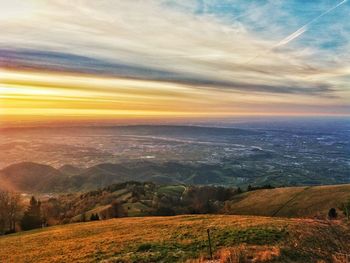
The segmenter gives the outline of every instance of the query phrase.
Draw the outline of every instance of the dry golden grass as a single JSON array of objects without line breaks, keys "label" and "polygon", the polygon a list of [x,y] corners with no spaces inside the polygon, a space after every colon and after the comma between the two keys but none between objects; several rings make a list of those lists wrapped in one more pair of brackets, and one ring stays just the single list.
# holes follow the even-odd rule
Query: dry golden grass
[{"label": "dry golden grass", "polygon": [[283,258],[296,257],[318,259],[331,258],[335,251],[341,252],[349,249],[350,240],[346,233],[349,232],[347,227],[340,223],[336,223],[331,227],[325,222],[308,219],[291,219],[245,216],[189,215],[187,216],[128,218],[65,225],[0,237],[0,262],[101,262],[174,262],[207,257],[207,229],[211,229],[214,254],[218,258],[226,253],[228,257],[232,257],[237,249],[244,248],[245,253],[268,260],[281,256],[284,263]]},{"label": "dry golden grass", "polygon": [[318,216],[325,217],[331,207],[337,208],[341,202],[345,202],[350,196],[350,185],[332,185],[330,186],[298,187],[291,187],[271,189],[267,189],[248,192],[238,196],[236,199],[231,202],[229,207],[230,213],[234,214],[251,215],[251,214],[265,216],[301,217],[311,217]]},{"label": "dry golden grass", "polygon": [[261,263],[264,262],[269,262],[280,257],[280,248],[275,246],[251,246],[241,245],[235,247],[222,249],[218,252],[216,256],[219,260],[220,263],[231,263],[252,262],[252,263],[257,262]]}]

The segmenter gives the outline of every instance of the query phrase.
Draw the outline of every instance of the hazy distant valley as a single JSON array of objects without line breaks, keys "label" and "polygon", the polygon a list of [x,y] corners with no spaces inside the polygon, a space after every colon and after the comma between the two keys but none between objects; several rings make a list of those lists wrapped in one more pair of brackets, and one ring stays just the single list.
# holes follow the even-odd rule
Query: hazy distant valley
[{"label": "hazy distant valley", "polygon": [[[350,183],[350,124],[347,120],[325,121],[298,121],[289,122],[242,123],[230,128],[216,128],[193,126],[125,126],[91,127],[27,128],[9,128],[1,130],[0,163],[2,183],[18,187],[22,190],[33,189],[38,191],[63,190],[86,190],[106,186],[112,183],[132,180],[143,181],[152,181],[160,183],[208,184],[238,186],[273,184],[277,186],[286,185],[308,185]],[[39,186],[32,176],[43,181]],[[30,162],[48,165],[44,166],[23,162]]]}]

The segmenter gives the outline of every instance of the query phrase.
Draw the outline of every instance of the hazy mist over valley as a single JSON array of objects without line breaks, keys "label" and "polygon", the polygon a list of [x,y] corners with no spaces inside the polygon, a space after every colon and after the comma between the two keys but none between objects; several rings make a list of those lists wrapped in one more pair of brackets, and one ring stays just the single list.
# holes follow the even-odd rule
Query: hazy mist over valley
[{"label": "hazy mist over valley", "polygon": [[[218,123],[216,127],[187,125],[157,125],[111,126],[45,127],[5,128],[1,130],[0,165],[2,177],[6,177],[6,167],[10,166],[14,170],[25,172],[20,163],[27,162],[48,165],[62,177],[80,176],[80,183],[75,183],[76,186],[55,184],[57,189],[44,188],[35,190],[45,191],[94,189],[92,187],[103,187],[113,183],[131,180],[152,181],[162,183],[208,184],[232,186],[246,186],[250,184],[260,186],[267,184],[278,186],[336,184],[350,183],[350,121],[345,118],[330,119],[298,118],[284,120],[280,118],[261,121],[246,120],[236,123]],[[30,168],[32,173],[43,167],[27,164],[26,169]],[[95,177],[88,185],[84,182],[91,176]],[[108,176],[102,173],[103,169]]]}]

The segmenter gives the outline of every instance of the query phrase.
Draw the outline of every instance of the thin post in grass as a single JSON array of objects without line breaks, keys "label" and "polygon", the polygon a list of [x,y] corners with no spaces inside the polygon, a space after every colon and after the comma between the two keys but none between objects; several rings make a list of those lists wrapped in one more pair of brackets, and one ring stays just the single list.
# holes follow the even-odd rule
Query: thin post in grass
[{"label": "thin post in grass", "polygon": [[207,229],[208,241],[209,247],[210,259],[212,260],[213,259],[212,254],[211,240],[210,235],[210,231],[211,230]]}]

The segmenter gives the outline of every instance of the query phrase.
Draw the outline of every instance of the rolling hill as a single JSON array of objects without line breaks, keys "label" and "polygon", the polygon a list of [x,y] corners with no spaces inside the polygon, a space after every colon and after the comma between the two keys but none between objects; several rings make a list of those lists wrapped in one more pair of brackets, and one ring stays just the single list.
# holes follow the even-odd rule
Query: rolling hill
[{"label": "rolling hill", "polygon": [[339,222],[330,222],[307,219],[290,219],[244,216],[185,215],[173,217],[152,217],[115,219],[103,221],[74,224],[53,227],[0,237],[0,262],[142,262],[206,262],[209,256],[207,238],[207,229],[210,229],[214,258],[223,260],[220,262],[237,262],[238,258],[243,262],[329,262],[336,257],[341,260],[339,252],[350,251],[350,237],[349,226]]},{"label": "rolling hill", "polygon": [[323,218],[326,216],[330,208],[338,208],[341,203],[344,202],[350,198],[350,184],[344,185],[315,186],[311,187],[291,187],[259,190],[243,193],[234,197],[234,199],[228,202],[228,207],[229,213],[245,215],[277,216],[286,217],[315,217],[319,216]]},{"label": "rolling hill", "polygon": [[[171,162],[159,164],[145,161],[126,164],[101,164],[85,169],[80,169],[69,166],[57,169],[50,166],[33,163],[21,163],[10,166],[0,171],[0,189],[27,192],[31,193],[50,192],[60,193],[77,191],[82,192],[108,187],[112,183],[119,183],[132,180],[143,181],[155,181],[157,185],[186,185],[197,184],[187,179],[195,177],[195,170],[187,165]],[[270,216],[295,217],[316,217],[325,218],[330,208],[337,208],[350,197],[350,184],[342,185],[288,187],[250,191],[240,194],[235,194],[233,198],[225,201],[225,210],[215,208],[215,212],[232,214]],[[151,191],[145,200],[139,200],[143,205],[131,205],[131,207],[138,207],[137,211],[151,211],[150,204],[159,194],[157,189]],[[89,210],[108,205],[112,201],[105,201],[101,203],[97,198],[93,202],[94,206],[89,205]],[[170,203],[173,198],[171,193],[167,193],[164,198]],[[203,167],[202,180],[209,173]],[[73,204],[80,207],[81,202],[78,196],[79,203],[73,200]],[[132,194],[132,191],[125,189],[128,195]],[[114,193],[111,193],[111,200],[115,199]],[[134,200],[131,195],[126,203],[130,203],[129,199]],[[180,193],[180,200],[183,193]],[[140,213],[146,216],[147,213]],[[200,181],[196,183],[201,185]]]},{"label": "rolling hill", "polygon": [[210,186],[164,185],[155,184],[150,182],[145,183],[137,182],[127,182],[111,185],[107,187],[85,193],[65,194],[52,198],[42,200],[44,207],[55,207],[55,213],[50,210],[45,213],[50,219],[47,224],[68,223],[74,223],[84,221],[89,221],[93,214],[98,214],[101,219],[107,219],[117,217],[152,216],[164,216],[190,214],[223,214],[280,217],[308,218],[327,219],[329,210],[335,207],[339,219],[345,218],[341,206],[350,199],[350,185],[278,188],[272,189],[264,189],[240,193],[238,189]]},{"label": "rolling hill", "polygon": [[39,192],[45,189],[54,189],[56,181],[63,179],[63,174],[58,170],[48,165],[44,165],[30,162],[23,162],[18,164],[14,164],[7,167],[0,171],[0,189],[15,191],[24,191]]},{"label": "rolling hill", "polygon": [[[231,168],[217,164],[169,162],[155,162],[143,160],[131,160],[131,161],[119,163],[103,163],[87,168],[80,168],[69,165],[65,165],[57,169],[52,166],[29,162],[25,162],[14,164],[0,170],[0,189],[11,190],[35,193],[51,193],[74,192],[78,191],[82,192],[96,189],[106,187],[111,184],[131,181],[152,182],[162,184],[210,185],[239,186],[246,188],[248,184],[257,185],[263,185],[268,184],[279,185],[275,179],[268,179],[252,174],[248,171],[244,171],[245,175],[238,173]],[[246,176],[247,180],[239,182],[238,178],[244,178],[241,176]],[[288,182],[285,186],[289,186]],[[283,181],[281,176],[280,180]]]},{"label": "rolling hill", "polygon": [[57,169],[50,166],[29,162],[24,162],[11,165],[0,171],[0,188],[26,192],[40,192],[44,193],[57,192],[65,192],[86,191],[104,187],[116,183],[131,181],[151,181],[156,183],[169,184],[201,184],[205,185],[210,184],[224,184],[227,171],[220,171],[220,165],[196,164],[186,164],[175,162],[157,162],[141,161],[137,160],[119,164],[104,163],[83,169],[67,165]]}]

